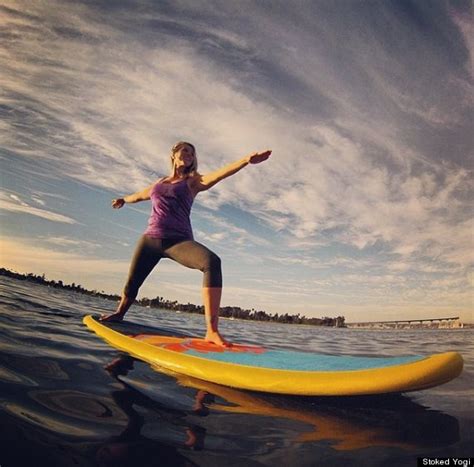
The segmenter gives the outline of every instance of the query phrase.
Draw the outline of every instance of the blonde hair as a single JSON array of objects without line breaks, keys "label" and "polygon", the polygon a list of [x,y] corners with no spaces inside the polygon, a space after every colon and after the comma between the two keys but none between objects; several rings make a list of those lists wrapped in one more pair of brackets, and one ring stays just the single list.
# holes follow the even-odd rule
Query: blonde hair
[{"label": "blonde hair", "polygon": [[186,145],[192,148],[194,157],[193,163],[185,169],[185,173],[188,177],[193,176],[199,175],[198,170],[198,164],[196,150],[194,145],[188,142],[184,141],[178,141],[171,149],[171,155],[172,177],[176,176],[176,167],[175,163],[174,158],[175,153],[185,145]]}]

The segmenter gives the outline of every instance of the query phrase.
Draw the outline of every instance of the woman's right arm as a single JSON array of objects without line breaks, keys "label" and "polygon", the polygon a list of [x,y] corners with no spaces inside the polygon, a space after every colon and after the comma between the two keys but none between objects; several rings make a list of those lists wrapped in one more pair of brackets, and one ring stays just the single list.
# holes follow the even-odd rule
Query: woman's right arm
[{"label": "woman's right arm", "polygon": [[150,198],[151,191],[154,186],[156,182],[143,190],[126,196],[122,198],[119,198],[112,200],[112,206],[115,210],[121,208],[124,204],[129,203],[137,203],[137,202],[149,200]]}]

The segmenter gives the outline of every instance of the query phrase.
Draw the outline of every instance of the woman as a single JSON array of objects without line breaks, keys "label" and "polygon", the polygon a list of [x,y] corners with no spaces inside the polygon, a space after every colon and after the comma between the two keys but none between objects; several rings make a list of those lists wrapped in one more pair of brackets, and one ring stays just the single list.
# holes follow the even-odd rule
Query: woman
[{"label": "woman", "polygon": [[101,321],[121,321],[138,294],[139,288],[162,257],[170,258],[187,267],[200,270],[204,273],[202,293],[205,311],[206,331],[205,340],[223,346],[229,345],[220,334],[218,330],[218,317],[222,292],[222,278],[220,258],[204,246],[194,240],[190,220],[190,214],[193,201],[197,194],[209,189],[222,180],[236,173],[249,164],[256,164],[267,160],[271,154],[271,150],[252,154],[238,161],[209,174],[202,175],[198,173],[195,146],[186,142],[179,142],[172,147],[171,159],[172,169],[171,174],[139,192],[112,201],[112,207],[118,209],[126,203],[134,203],[151,199],[152,209],[147,228],[138,243],[130,268],[128,279],[116,312],[101,317]]}]

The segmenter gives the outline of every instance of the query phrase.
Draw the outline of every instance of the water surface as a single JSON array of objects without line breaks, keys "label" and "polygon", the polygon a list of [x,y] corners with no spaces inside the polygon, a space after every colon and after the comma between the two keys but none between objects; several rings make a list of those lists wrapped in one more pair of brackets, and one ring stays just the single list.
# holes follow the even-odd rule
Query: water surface
[{"label": "water surface", "polygon": [[[393,356],[421,355],[454,350],[464,355],[465,367],[461,376],[446,385],[424,391],[389,397],[320,398],[288,397],[240,391],[156,371],[147,364],[133,359],[109,346],[82,324],[82,316],[115,309],[114,302],[9,278],[0,277],[0,385],[1,389],[0,412],[2,439],[0,461],[1,467],[16,467],[24,465],[83,466],[167,465],[172,466],[339,466],[415,466],[417,456],[472,456],[474,441],[473,375],[474,371],[474,332],[470,330],[371,330],[335,329],[244,321],[221,320],[221,328],[226,337],[241,343],[258,344],[273,349],[307,350],[330,355]],[[141,328],[183,335],[202,335],[204,325],[202,316],[133,307],[127,318]]]}]

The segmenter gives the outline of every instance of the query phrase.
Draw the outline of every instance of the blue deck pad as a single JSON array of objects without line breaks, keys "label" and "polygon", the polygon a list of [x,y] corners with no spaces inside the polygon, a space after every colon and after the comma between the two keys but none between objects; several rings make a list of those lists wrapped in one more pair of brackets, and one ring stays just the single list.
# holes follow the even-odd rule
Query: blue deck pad
[{"label": "blue deck pad", "polygon": [[230,351],[220,352],[201,352],[190,349],[185,351],[185,354],[211,360],[235,364],[266,368],[286,370],[309,371],[347,371],[380,368],[411,363],[422,360],[426,357],[420,356],[388,357],[368,357],[346,356],[336,356],[278,350],[268,350],[261,354],[246,352],[234,352]]}]

